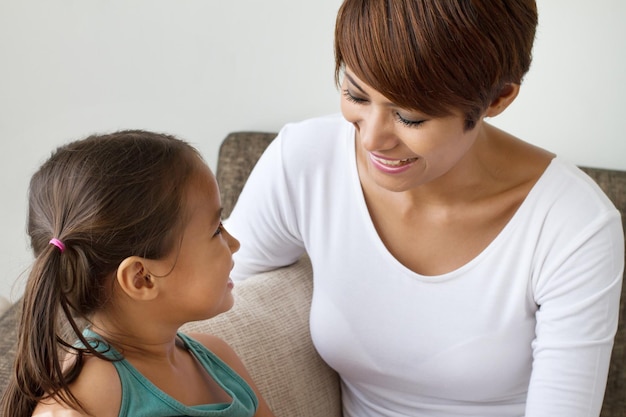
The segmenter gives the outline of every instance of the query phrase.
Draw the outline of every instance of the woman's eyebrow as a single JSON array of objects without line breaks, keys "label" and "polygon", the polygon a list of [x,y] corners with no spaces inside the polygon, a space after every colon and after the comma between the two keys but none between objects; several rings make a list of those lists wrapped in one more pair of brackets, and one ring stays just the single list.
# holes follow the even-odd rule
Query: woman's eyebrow
[{"label": "woman's eyebrow", "polygon": [[351,75],[346,72],[345,75],[345,76],[352,85],[364,94],[368,95],[367,94],[363,89],[354,79]]}]

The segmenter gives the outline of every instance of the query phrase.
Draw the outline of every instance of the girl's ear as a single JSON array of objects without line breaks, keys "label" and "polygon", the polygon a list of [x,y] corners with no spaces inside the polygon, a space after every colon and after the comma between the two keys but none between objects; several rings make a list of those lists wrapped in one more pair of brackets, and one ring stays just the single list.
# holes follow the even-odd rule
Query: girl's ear
[{"label": "girl's ear", "polygon": [[131,298],[137,300],[147,301],[155,299],[158,294],[158,287],[155,283],[154,278],[150,274],[146,266],[146,260],[137,256],[132,256],[123,260],[120,264],[117,270],[117,281],[123,291]]},{"label": "girl's ear", "polygon": [[486,110],[484,117],[495,117],[501,113],[515,100],[519,93],[520,85],[518,84],[509,83],[504,86],[500,93],[493,101]]}]

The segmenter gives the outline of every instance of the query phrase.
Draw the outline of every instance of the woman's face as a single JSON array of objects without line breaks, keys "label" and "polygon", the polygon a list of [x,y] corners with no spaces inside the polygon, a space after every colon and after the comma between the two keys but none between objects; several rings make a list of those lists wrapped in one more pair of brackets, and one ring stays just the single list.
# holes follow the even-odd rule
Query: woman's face
[{"label": "woman's face", "polygon": [[391,102],[384,96],[362,81],[346,67],[342,88],[341,109],[344,117],[356,127],[356,138],[357,159],[362,180],[369,179],[379,186],[392,191],[405,191],[439,179],[459,165],[470,152],[480,129],[481,120],[473,130],[465,130],[465,118],[460,112],[444,117],[431,117],[414,110],[404,109]]}]

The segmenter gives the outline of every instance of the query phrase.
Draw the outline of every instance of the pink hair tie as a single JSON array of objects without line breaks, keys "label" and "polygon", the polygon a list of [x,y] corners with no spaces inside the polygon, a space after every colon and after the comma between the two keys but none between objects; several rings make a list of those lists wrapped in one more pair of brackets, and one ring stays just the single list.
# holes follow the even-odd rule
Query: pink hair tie
[{"label": "pink hair tie", "polygon": [[65,245],[63,242],[56,238],[52,238],[49,242],[49,244],[51,244],[55,246],[59,249],[61,253],[63,253],[65,249]]}]

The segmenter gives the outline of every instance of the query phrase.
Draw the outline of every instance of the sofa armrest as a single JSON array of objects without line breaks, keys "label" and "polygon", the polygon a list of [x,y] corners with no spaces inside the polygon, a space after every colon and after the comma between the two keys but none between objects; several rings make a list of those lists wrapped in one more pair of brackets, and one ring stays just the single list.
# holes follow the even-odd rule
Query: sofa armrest
[{"label": "sofa armrest", "polygon": [[185,332],[209,333],[220,337],[229,343],[241,358],[260,391],[277,417],[338,417],[342,415],[341,409],[340,388],[338,375],[326,365],[316,352],[310,337],[309,324],[309,315],[312,292],[312,275],[310,261],[305,257],[293,265],[258,275],[241,282],[236,282],[234,290],[235,304],[231,310],[209,320],[185,324],[181,330]]}]

